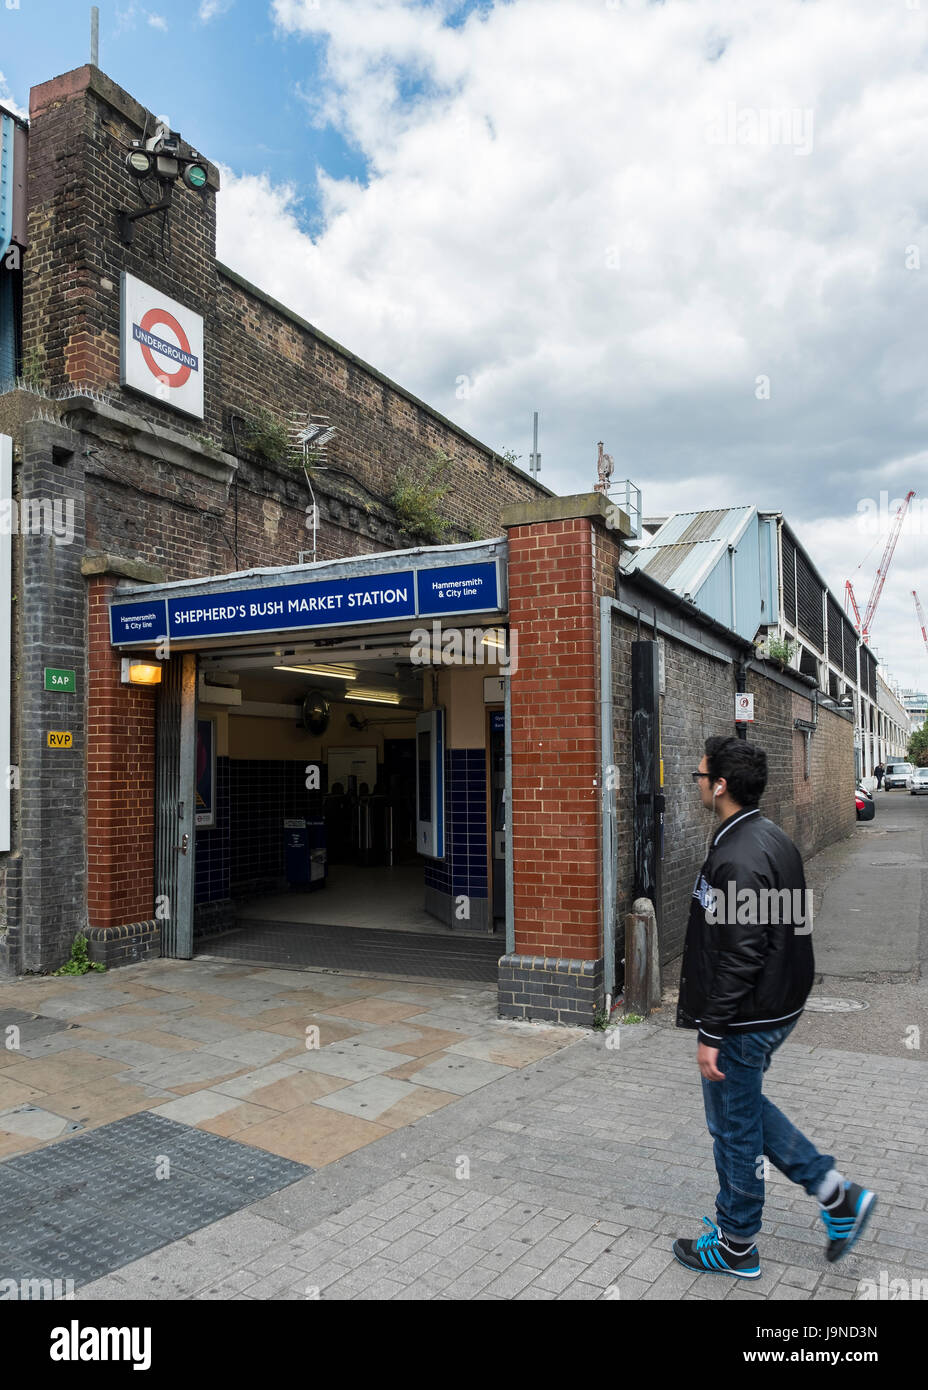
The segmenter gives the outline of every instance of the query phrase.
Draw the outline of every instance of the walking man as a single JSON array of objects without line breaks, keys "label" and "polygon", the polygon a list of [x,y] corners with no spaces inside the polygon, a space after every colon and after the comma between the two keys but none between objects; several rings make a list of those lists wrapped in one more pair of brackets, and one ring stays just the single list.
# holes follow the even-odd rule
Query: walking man
[{"label": "walking man", "polygon": [[881,789],[885,768],[881,763],[878,763],[874,769],[874,775],[877,781],[877,789]]},{"label": "walking man", "polygon": [[782,830],[759,812],[758,803],[768,780],[764,750],[737,738],[708,738],[699,767],[692,775],[706,809],[713,809],[720,822],[694,889],[682,963],[677,1026],[698,1029],[697,1057],[719,1184],[715,1223],[703,1218],[710,1230],[697,1239],[678,1239],[672,1244],[676,1259],[690,1269],[754,1279],[762,1274],[755,1236],[761,1230],[767,1160],[818,1200],[827,1235],[826,1259],[840,1259],[858,1240],[875,1205],[875,1193],[848,1180],[762,1093],[762,1081],[773,1054],[795,1027],[813,982],[814,965],[804,872],[799,852]]}]

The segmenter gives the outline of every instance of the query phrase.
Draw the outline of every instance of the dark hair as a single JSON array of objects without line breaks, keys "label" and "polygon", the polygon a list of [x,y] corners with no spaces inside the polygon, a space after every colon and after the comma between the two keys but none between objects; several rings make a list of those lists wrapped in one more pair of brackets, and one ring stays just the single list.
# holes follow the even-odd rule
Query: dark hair
[{"label": "dark hair", "polygon": [[757,746],[735,737],[716,737],[706,739],[705,751],[709,773],[713,779],[725,777],[730,797],[740,806],[756,806],[767,784],[767,758],[765,752]]}]

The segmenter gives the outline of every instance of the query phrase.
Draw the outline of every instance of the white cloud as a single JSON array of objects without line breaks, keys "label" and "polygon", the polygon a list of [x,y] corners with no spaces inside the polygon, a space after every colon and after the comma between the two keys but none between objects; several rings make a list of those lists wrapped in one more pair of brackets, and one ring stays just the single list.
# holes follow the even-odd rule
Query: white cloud
[{"label": "white cloud", "polygon": [[201,0],[198,12],[198,17],[202,23],[208,23],[214,18],[227,12],[235,0]]},{"label": "white cloud", "polygon": [[167,33],[168,27],[166,19],[162,16],[154,13],[147,14],[147,24],[151,27]]},{"label": "white cloud", "polygon": [[0,70],[0,103],[10,111],[23,119],[28,119],[28,110],[17,103],[10,92],[8,84],[4,74]]},{"label": "white cloud", "polygon": [[452,0],[273,0],[280,33],[317,36],[325,42],[325,80],[308,84],[306,150],[313,150],[312,123],[330,122],[366,158],[367,186],[309,169],[303,197],[318,200],[322,229],[314,241],[300,230],[296,189],[227,174],[220,202],[220,255],[237,269],[488,442],[528,455],[532,409],[541,410],[542,480],[559,492],[585,490],[594,482],[598,438],[643,490],[645,512],[753,501],[828,535],[829,518],[854,517],[858,498],[925,485],[924,332],[928,253],[920,158],[928,129],[922,82],[928,11],[861,0],[693,0],[611,5],[589,0],[509,0],[451,27]]}]

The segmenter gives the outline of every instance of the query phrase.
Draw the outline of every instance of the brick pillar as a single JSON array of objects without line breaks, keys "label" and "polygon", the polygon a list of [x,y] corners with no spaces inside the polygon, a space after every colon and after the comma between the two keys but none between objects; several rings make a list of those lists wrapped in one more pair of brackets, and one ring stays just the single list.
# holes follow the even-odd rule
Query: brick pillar
[{"label": "brick pillar", "polygon": [[118,581],[113,573],[90,576],[88,588],[88,624],[89,630],[87,735],[88,921],[92,956],[111,965],[127,963],[160,952],[160,930],[154,918],[155,726],[157,687],[134,687],[121,684],[121,660],[110,644],[108,605]]},{"label": "brick pillar", "polygon": [[590,1025],[603,1000],[601,868],[601,779],[599,655],[599,597],[614,592],[614,568],[619,556],[618,536],[606,525],[617,520],[627,535],[627,519],[596,493],[520,505],[502,513],[509,539],[509,624],[517,636],[518,666],[510,678],[512,746],[512,794],[509,823],[513,861],[515,952],[500,959],[500,1016]]}]

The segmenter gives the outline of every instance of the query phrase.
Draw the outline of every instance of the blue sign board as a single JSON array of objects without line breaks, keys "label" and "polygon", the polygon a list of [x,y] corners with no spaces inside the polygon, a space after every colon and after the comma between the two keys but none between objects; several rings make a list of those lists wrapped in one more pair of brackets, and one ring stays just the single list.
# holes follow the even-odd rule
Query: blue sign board
[{"label": "blue sign board", "polygon": [[490,726],[492,732],[505,732],[505,711],[492,711],[490,717]]},{"label": "blue sign board", "polygon": [[173,640],[235,636],[355,623],[364,623],[499,610],[498,565],[495,561],[427,569],[400,571],[207,594],[112,603],[110,614],[113,645],[152,644],[167,635]]},{"label": "blue sign board", "polygon": [[111,636],[114,644],[142,643],[153,644],[167,635],[166,603],[164,598],[111,606]]},{"label": "blue sign board", "polygon": [[499,607],[498,598],[497,567],[494,561],[480,564],[468,564],[432,569],[420,569],[417,574],[418,616],[442,616],[463,612],[493,611]]}]

